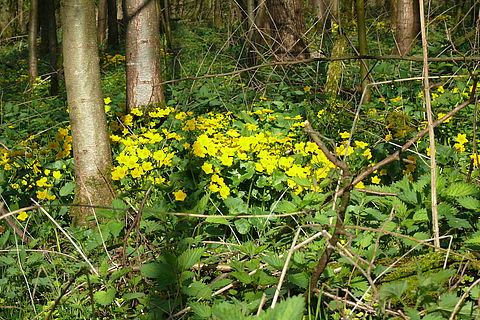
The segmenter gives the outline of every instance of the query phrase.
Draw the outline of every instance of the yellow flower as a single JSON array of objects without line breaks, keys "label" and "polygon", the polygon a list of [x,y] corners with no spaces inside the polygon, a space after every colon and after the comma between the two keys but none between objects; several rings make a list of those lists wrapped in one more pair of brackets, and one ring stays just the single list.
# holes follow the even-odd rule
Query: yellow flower
[{"label": "yellow flower", "polygon": [[368,148],[368,143],[366,143],[362,141],[357,141],[356,139],[355,144],[358,148],[365,149],[367,146]]},{"label": "yellow flower", "polygon": [[303,88],[305,92],[310,92],[311,91],[311,87],[307,85],[308,86],[306,86]]},{"label": "yellow flower", "polygon": [[144,159],[148,158],[151,154],[150,150],[147,148],[140,148],[137,150],[137,154],[140,159]]},{"label": "yellow flower", "polygon": [[175,200],[178,201],[184,201],[187,196],[187,194],[181,189],[175,192],[173,192],[174,197],[175,195]]},{"label": "yellow flower", "polygon": [[390,141],[392,139],[392,135],[393,134],[389,133],[385,136],[385,140],[388,141]]},{"label": "yellow flower", "polygon": [[442,95],[445,91],[445,90],[443,86],[439,86],[437,89],[437,91],[441,93]]},{"label": "yellow flower", "polygon": [[136,108],[133,108],[130,113],[137,116],[142,116],[143,114],[143,113],[140,109]]},{"label": "yellow flower", "polygon": [[[439,119],[445,116],[447,114],[443,113],[438,113],[437,118],[438,116],[438,120]],[[443,121],[443,123],[448,123],[451,119],[451,117]]]},{"label": "yellow flower", "polygon": [[39,191],[41,190],[39,190],[35,193],[37,193],[37,198],[41,200],[44,199],[46,199],[48,196],[48,191],[46,190]]},{"label": "yellow flower", "polygon": [[320,118],[321,118],[324,113],[325,113],[325,110],[323,109],[321,110],[319,110],[317,114],[317,117]]},{"label": "yellow flower", "polygon": [[144,173],[145,174],[144,170],[140,167],[135,167],[130,173],[133,178],[137,178],[141,177]]},{"label": "yellow flower", "polygon": [[348,139],[350,137],[350,133],[345,131],[345,132],[340,133],[341,138],[344,139]]},{"label": "yellow flower", "polygon": [[39,187],[51,187],[51,185],[47,184],[47,177],[42,177],[42,178],[36,181],[36,185]]},{"label": "yellow flower", "polygon": [[365,158],[370,159],[372,158],[371,149],[369,148],[367,148],[362,154]]},{"label": "yellow flower", "polygon": [[112,101],[110,97],[106,97],[108,98],[104,98],[104,104],[107,105],[111,103]]},{"label": "yellow flower", "polygon": [[17,217],[18,220],[25,221],[29,216],[25,211],[21,211]]},{"label": "yellow flower", "polygon": [[145,171],[149,171],[153,169],[153,166],[151,162],[147,161],[148,162],[143,162],[142,165],[142,169]]},{"label": "yellow flower", "polygon": [[371,178],[371,182],[374,184],[378,184],[382,181],[381,180],[378,176],[375,176]]},{"label": "yellow flower", "polygon": [[47,169],[45,169],[44,172],[45,175],[48,176],[50,174],[51,170]]},{"label": "yellow flower", "polygon": [[354,188],[358,188],[362,189],[366,187],[365,186],[363,182],[362,181],[358,183],[354,186]]},{"label": "yellow flower", "polygon": [[58,180],[59,179],[61,178],[62,174],[61,175],[60,171],[54,171],[52,175],[53,175],[54,178]]},{"label": "yellow flower", "polygon": [[124,166],[120,167],[115,167],[112,171],[112,179],[115,180],[119,180],[125,177],[128,171],[129,170],[125,167]]},{"label": "yellow flower", "polygon": [[207,162],[205,162],[202,166],[203,171],[207,174],[209,174],[213,173],[213,165]]},{"label": "yellow flower", "polygon": [[466,138],[466,134],[461,134],[459,133],[456,138],[455,141],[462,145],[466,143],[467,141],[468,143],[468,139]]}]

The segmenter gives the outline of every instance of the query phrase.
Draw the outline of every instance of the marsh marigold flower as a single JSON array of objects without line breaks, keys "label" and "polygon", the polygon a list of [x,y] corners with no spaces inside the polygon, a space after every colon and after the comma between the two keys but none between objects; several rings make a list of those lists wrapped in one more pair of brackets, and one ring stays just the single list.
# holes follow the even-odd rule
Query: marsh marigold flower
[{"label": "marsh marigold flower", "polygon": [[187,195],[184,191],[180,189],[181,190],[179,190],[175,192],[173,192],[174,197],[175,195],[175,200],[178,201],[184,201],[187,196]]}]

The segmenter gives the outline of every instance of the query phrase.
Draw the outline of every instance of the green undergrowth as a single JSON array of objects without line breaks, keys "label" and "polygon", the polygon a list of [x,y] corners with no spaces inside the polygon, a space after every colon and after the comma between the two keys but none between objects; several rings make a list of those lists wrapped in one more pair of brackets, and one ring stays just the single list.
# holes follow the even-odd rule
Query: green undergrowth
[{"label": "green undergrowth", "polygon": [[[47,97],[48,83],[40,81],[31,91],[22,92],[26,85],[25,45],[3,49],[0,82],[5,93],[1,98],[0,192],[7,211],[19,210],[12,218],[22,231],[16,232],[6,223],[0,224],[0,319],[161,319],[169,317],[191,319],[381,319],[407,316],[413,319],[446,319],[455,310],[459,319],[474,319],[478,312],[478,287],[472,286],[478,278],[478,266],[480,190],[477,184],[476,128],[471,116],[478,111],[469,105],[436,129],[438,206],[442,251],[432,253],[431,195],[428,140],[423,137],[393,162],[373,173],[353,188],[340,243],[321,278],[319,296],[307,296],[310,275],[326,243],[324,229],[331,233],[336,217],[332,199],[342,173],[304,130],[307,119],[332,153],[345,161],[354,177],[390,155],[426,125],[421,82],[398,82],[379,86],[370,101],[359,108],[356,96],[347,94],[354,86],[358,62],[345,63],[345,94],[334,99],[321,94],[322,81],[316,70],[325,70],[326,64],[261,69],[253,82],[248,74],[174,83],[166,86],[167,107],[125,112],[124,56],[120,53],[101,54],[102,82],[114,162],[111,171],[117,195],[110,208],[95,208],[99,223],[94,229],[72,228],[68,205],[73,201],[75,175],[65,96]],[[215,29],[203,27],[176,30],[184,39],[182,49],[172,55],[165,49],[166,76],[189,77],[194,70],[200,74],[233,71],[238,61],[233,54],[239,50],[234,38],[222,56],[217,54],[225,42]],[[438,119],[469,98],[473,83],[464,77],[433,86],[431,101]],[[372,69],[374,77],[406,76],[421,65],[381,62]],[[277,302],[275,292],[292,243],[299,244],[313,236],[315,240],[306,242],[292,253]],[[461,74],[469,73],[461,67],[435,65],[431,70],[440,74],[450,68]],[[25,208],[38,201],[43,210]],[[16,59],[21,68],[7,72]],[[387,33],[382,25],[375,25],[375,32]]]}]

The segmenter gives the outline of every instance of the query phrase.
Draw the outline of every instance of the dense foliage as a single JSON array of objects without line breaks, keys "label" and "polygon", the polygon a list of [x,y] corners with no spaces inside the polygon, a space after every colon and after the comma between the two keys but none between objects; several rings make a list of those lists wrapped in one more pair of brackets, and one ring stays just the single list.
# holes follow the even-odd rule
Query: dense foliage
[{"label": "dense foliage", "polygon": [[[118,196],[110,208],[92,208],[93,230],[70,226],[69,204],[73,202],[74,180],[71,137],[65,96],[48,97],[48,79],[40,79],[33,89],[27,90],[26,43],[19,41],[1,48],[0,191],[2,201],[20,228],[16,232],[6,223],[0,226],[0,319],[124,319],[190,318],[195,319],[307,319],[374,318],[447,319],[455,311],[457,319],[474,319],[478,314],[478,263],[480,197],[475,104],[468,106],[436,128],[441,243],[444,250],[431,250],[430,177],[428,139],[424,136],[395,161],[373,173],[352,190],[342,238],[323,276],[317,297],[307,295],[310,276],[335,222],[337,202],[331,197],[339,187],[342,173],[304,130],[306,120],[320,133],[329,151],[345,161],[354,177],[391,154],[426,126],[422,85],[418,80],[391,81],[421,75],[421,63],[380,61],[372,69],[373,78],[386,83],[377,85],[370,102],[359,106],[357,91],[359,61],[345,61],[341,95],[336,100],[322,94],[326,61],[281,67],[269,66],[250,72],[167,84],[167,107],[125,112],[124,56],[116,51],[101,55],[105,111],[107,115],[114,158],[112,174]],[[184,45],[179,54],[163,54],[166,76],[187,77],[193,74],[222,73],[235,70],[243,41],[227,39],[225,31],[197,25],[191,28],[185,25],[177,27],[175,39]],[[456,77],[439,78],[432,88],[432,104],[437,120],[470,97],[473,87],[467,64],[445,62],[432,64],[431,74]],[[386,53],[392,45],[388,29],[382,21],[370,21],[372,53]],[[450,16],[443,15],[431,20],[432,55],[447,54],[442,26],[452,23]],[[281,300],[274,309],[268,307],[276,302],[276,289]],[[336,38],[335,28],[328,39]]]}]

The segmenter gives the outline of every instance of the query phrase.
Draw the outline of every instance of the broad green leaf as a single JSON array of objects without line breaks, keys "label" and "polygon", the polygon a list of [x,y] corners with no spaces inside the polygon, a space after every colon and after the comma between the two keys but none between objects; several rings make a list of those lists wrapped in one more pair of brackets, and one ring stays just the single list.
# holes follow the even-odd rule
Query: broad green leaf
[{"label": "broad green leaf", "polygon": [[429,220],[427,210],[424,208],[419,209],[421,210],[417,210],[413,216],[413,220],[416,222],[425,222]]},{"label": "broad green leaf", "polygon": [[385,300],[391,299],[394,298],[400,299],[401,297],[407,289],[408,287],[408,282],[406,281],[399,281],[401,282],[396,282],[388,283],[384,284],[380,289],[380,299]]},{"label": "broad green leaf", "polygon": [[163,263],[149,263],[141,266],[140,270],[142,275],[147,278],[151,278],[153,279],[158,278],[171,277],[173,276],[173,272],[171,266],[167,264]]},{"label": "broad green leaf", "polygon": [[132,269],[130,268],[125,268],[114,271],[111,275],[110,274],[109,281],[113,282],[132,271]]},{"label": "broad green leaf", "polygon": [[233,215],[244,214],[248,212],[248,207],[247,205],[242,199],[238,198],[229,197],[224,200],[225,204],[229,210],[229,215]]},{"label": "broad green leaf", "polygon": [[308,288],[309,282],[309,276],[306,272],[302,272],[302,273],[289,274],[288,277],[289,282],[290,282],[296,285],[301,288],[305,288],[304,289]]},{"label": "broad green leaf", "polygon": [[204,252],[204,248],[190,248],[185,251],[179,256],[177,260],[177,264],[180,270],[187,270],[191,268],[194,264],[200,261],[200,259]]},{"label": "broad green leaf", "polygon": [[247,234],[249,231],[251,226],[247,219],[238,219],[240,220],[235,220],[235,222],[234,223],[237,230],[240,234]]},{"label": "broad green leaf", "polygon": [[463,208],[471,210],[479,210],[480,208],[480,200],[469,196],[466,197],[458,198],[456,200]]},{"label": "broad green leaf", "polygon": [[112,303],[115,297],[116,291],[114,288],[109,288],[108,290],[104,291],[99,291],[94,294],[94,298],[96,302],[103,306],[106,306]]},{"label": "broad green leaf", "polygon": [[282,200],[277,203],[274,203],[272,206],[272,211],[275,212],[286,213],[290,213],[297,212],[298,210],[298,206],[294,203],[292,201]]},{"label": "broad green leaf", "polygon": [[182,287],[182,291],[189,296],[194,297],[200,299],[210,299],[211,297],[212,291],[210,287],[206,284],[202,282],[193,282],[187,287]]},{"label": "broad green leaf", "polygon": [[244,284],[250,284],[252,281],[252,277],[245,271],[232,271],[234,272],[229,273],[239,281]]},{"label": "broad green leaf", "polygon": [[305,298],[301,296],[294,296],[287,299],[278,303],[273,309],[270,308],[260,314],[260,319],[265,320],[301,320],[303,317],[305,306]]},{"label": "broad green leaf", "polygon": [[59,192],[59,195],[63,197],[69,195],[73,193],[75,187],[75,183],[73,182],[68,182],[63,186],[62,186]]},{"label": "broad green leaf", "polygon": [[461,182],[457,182],[459,183],[454,183],[449,186],[444,193],[448,196],[453,197],[458,197],[469,196],[477,193],[478,191],[477,187],[473,185]]}]

